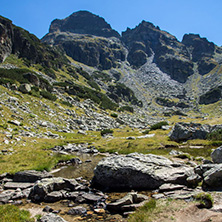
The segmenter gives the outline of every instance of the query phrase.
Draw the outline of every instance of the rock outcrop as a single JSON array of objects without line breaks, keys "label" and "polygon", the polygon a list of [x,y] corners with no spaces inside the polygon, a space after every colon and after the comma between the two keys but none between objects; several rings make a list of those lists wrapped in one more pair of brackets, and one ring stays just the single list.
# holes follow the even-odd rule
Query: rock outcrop
[{"label": "rock outcrop", "polygon": [[[154,52],[154,60],[163,72],[165,72],[170,75],[172,79],[176,80],[183,83],[187,80],[187,77],[193,74],[193,63],[189,60],[188,53],[186,47],[182,44],[173,36],[166,32],[159,29],[159,27],[156,27],[151,23],[143,21],[136,28],[132,29],[128,29],[122,33],[124,43],[128,46],[129,50],[128,61],[133,65],[138,67],[142,65],[146,62],[146,57],[150,57]],[[141,59],[137,62],[133,59],[136,55]]]},{"label": "rock outcrop", "polygon": [[13,33],[12,26],[12,22],[9,20],[0,16],[0,63],[2,62],[11,54],[12,50],[12,37]]},{"label": "rock outcrop", "polygon": [[72,14],[66,18],[61,20],[57,19],[56,19],[51,23],[49,31],[50,33],[57,32],[69,32],[79,34],[88,34],[98,36],[107,37],[115,37],[119,38],[120,36],[118,32],[112,29],[110,25],[102,18],[87,11],[79,11]]},{"label": "rock outcrop", "polygon": [[159,156],[149,154],[145,155],[136,153],[132,153],[125,156],[112,156],[105,158],[99,162],[94,171],[94,177],[92,181],[92,185],[100,188],[104,190],[129,190],[133,189],[138,190],[150,190],[159,188],[163,183],[183,184],[188,185],[187,178],[195,174],[192,168],[181,164],[176,164],[166,158]]},{"label": "rock outcrop", "polygon": [[217,190],[222,188],[222,164],[204,164],[195,168],[195,172],[200,175],[203,179],[203,188],[206,189]]},{"label": "rock outcrop", "polygon": [[42,40],[44,42],[54,46],[58,46],[63,48],[67,55],[71,57],[75,60],[90,66],[99,68],[100,69],[105,70],[118,67],[119,62],[124,61],[126,56],[126,51],[119,39],[115,38],[107,38],[90,35],[84,35],[76,34],[63,31],[65,32],[55,32],[47,34]]},{"label": "rock outcrop", "polygon": [[179,122],[180,123],[176,123],[169,135],[170,139],[178,142],[181,141],[183,141],[195,139],[206,139],[206,138],[208,134],[217,130],[222,129],[222,125],[215,125],[213,126],[206,124],[193,123],[189,123]]},{"label": "rock outcrop", "polygon": [[222,146],[219,147],[212,152],[211,155],[212,161],[217,164],[221,164],[222,162]]}]

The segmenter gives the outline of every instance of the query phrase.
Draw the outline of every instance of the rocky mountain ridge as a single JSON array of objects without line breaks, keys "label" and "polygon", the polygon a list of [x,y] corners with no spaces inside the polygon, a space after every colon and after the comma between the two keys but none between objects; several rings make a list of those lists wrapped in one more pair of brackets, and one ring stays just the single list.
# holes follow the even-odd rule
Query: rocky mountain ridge
[{"label": "rocky mountain ridge", "polygon": [[[97,28],[92,32],[86,22],[88,20],[93,27],[109,27],[111,33],[115,32],[105,20],[86,11],[79,11],[62,20],[54,20],[50,27],[50,32],[41,40],[51,45],[62,47],[67,54],[77,61],[89,66],[108,71],[111,75],[113,71],[120,72],[122,76],[119,80],[134,90],[138,98],[143,101],[146,107],[151,101],[153,104],[153,96],[154,94],[158,97],[174,98],[181,97],[186,100],[192,101],[192,97],[196,101],[206,93],[219,85],[221,81],[221,67],[222,49],[206,39],[194,34],[185,34],[181,43],[172,35],[149,22],[143,21],[133,29],[128,29],[120,35],[112,34],[107,39],[107,33],[98,32]],[[165,73],[169,76],[168,81],[164,77]],[[212,81],[208,74],[209,73],[214,76]],[[195,78],[195,86],[190,84]],[[210,84],[206,86],[206,77]],[[80,32],[76,23],[82,28]],[[92,58],[97,62],[91,62]],[[155,92],[151,95],[150,91]],[[140,85],[138,88],[134,85]],[[158,83],[155,82],[158,78]]]},{"label": "rocky mountain ridge", "polygon": [[[80,11],[75,13],[64,19],[56,19],[52,22],[48,33],[43,38],[41,43],[35,36],[20,28],[13,25],[11,21],[1,17],[1,37],[2,41],[1,50],[1,61],[4,61],[11,53],[26,61],[26,65],[42,66],[39,70],[58,81],[63,81],[70,86],[70,79],[66,80],[61,74],[56,74],[58,70],[62,70],[68,74],[69,78],[75,76],[73,72],[83,77],[89,86],[94,89],[102,89],[109,98],[113,101],[123,101],[133,103],[132,101],[122,94],[118,95],[118,90],[113,88],[113,84],[122,83],[132,91],[139,102],[134,102],[134,104],[143,104],[145,109],[162,113],[174,109],[180,113],[195,109],[197,103],[204,104],[214,103],[218,101],[222,98],[220,88],[222,81],[222,49],[206,39],[194,34],[185,34],[181,43],[172,35],[149,22],[143,21],[133,29],[128,29],[120,35],[102,18],[86,11]],[[211,100],[212,91],[215,99]],[[72,82],[78,81],[77,79],[73,79]],[[100,78],[96,73],[100,73]],[[71,92],[69,89],[64,91]],[[118,96],[123,98],[119,99]]]}]

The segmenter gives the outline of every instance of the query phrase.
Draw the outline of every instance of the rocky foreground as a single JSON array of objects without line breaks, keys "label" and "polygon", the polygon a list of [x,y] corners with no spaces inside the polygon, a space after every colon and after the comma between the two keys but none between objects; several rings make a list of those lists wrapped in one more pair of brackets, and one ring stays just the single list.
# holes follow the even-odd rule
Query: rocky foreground
[{"label": "rocky foreground", "polygon": [[[75,217],[80,216],[85,219],[90,218],[100,218],[106,219],[108,215],[117,213],[126,216],[133,211],[142,206],[152,198],[156,199],[167,198],[193,200],[198,193],[211,190],[221,190],[222,176],[221,146],[212,153],[212,162],[206,160],[204,164],[198,165],[191,161],[188,165],[183,162],[177,160],[173,161],[164,157],[150,154],[145,155],[136,153],[125,155],[110,155],[102,159],[98,164],[94,171],[94,177],[91,183],[81,178],[72,179],[68,179],[60,177],[55,177],[51,174],[46,172],[40,172],[32,170],[19,172],[13,175],[5,173],[0,178],[1,183],[0,204],[9,204],[22,205],[29,203],[39,204],[44,203],[59,203],[62,201],[66,206],[66,211],[61,214]],[[62,210],[56,210],[51,207],[47,206],[42,210],[47,213],[40,221],[66,221],[59,216]],[[122,191],[132,191],[123,197],[114,201],[104,192],[109,190]],[[205,207],[210,208],[219,212],[222,210],[219,203],[212,208],[212,203],[206,202]],[[151,191],[149,196],[131,190],[136,190]],[[98,215],[93,217],[92,215]]]}]

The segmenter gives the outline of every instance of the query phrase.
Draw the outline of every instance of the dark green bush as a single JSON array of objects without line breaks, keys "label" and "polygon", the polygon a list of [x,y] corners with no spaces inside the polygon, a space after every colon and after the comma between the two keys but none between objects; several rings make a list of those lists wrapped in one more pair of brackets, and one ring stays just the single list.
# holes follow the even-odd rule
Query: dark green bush
[{"label": "dark green bush", "polygon": [[12,79],[4,78],[0,78],[0,85],[7,84],[7,83],[14,84],[16,83],[16,81]]},{"label": "dark green bush", "polygon": [[27,69],[8,69],[0,68],[0,75],[1,79],[4,78],[9,79],[13,81],[18,81],[20,83],[29,83],[29,81],[22,76],[24,75],[22,74],[27,73],[31,71]]},{"label": "dark green bush", "polygon": [[146,129],[148,130],[146,130],[141,133],[145,134],[149,134],[150,130]]},{"label": "dark green bush", "polygon": [[103,130],[102,130],[100,134],[101,134],[101,136],[105,135],[106,134],[112,134],[113,132],[113,130],[109,129],[105,129]]},{"label": "dark green bush", "polygon": [[97,79],[99,79],[104,82],[110,82],[112,79],[109,75],[103,72],[97,71],[95,71],[94,73],[93,71],[92,78]]},{"label": "dark green bush", "polygon": [[114,113],[111,113],[110,116],[116,118],[118,117],[118,114]]},{"label": "dark green bush", "polygon": [[160,122],[155,124],[150,127],[150,130],[155,130],[160,129],[163,127],[161,126],[169,125],[166,121],[162,121]]},{"label": "dark green bush", "polygon": [[102,93],[89,88],[84,86],[79,86],[81,85],[74,84],[71,88],[67,90],[68,95],[69,94],[78,96],[80,98],[86,99],[90,99],[96,103],[99,104],[100,108],[105,109],[116,110],[116,109],[118,106],[118,104],[112,102],[107,96]]},{"label": "dark green bush", "polygon": [[55,101],[57,99],[56,95],[54,95],[51,93],[47,91],[43,90],[40,92],[40,95],[49,100]]},{"label": "dark green bush", "polygon": [[89,85],[93,88],[99,91],[101,90],[97,83],[96,82],[92,80],[88,80],[87,83]]},{"label": "dark green bush", "polygon": [[222,140],[222,129],[221,129],[214,131],[208,134],[207,137],[208,140],[218,141]]},{"label": "dark green bush", "polygon": [[66,101],[61,101],[61,104],[63,104],[70,107],[72,107],[74,106],[70,103]]},{"label": "dark green bush", "polygon": [[129,106],[123,106],[119,108],[118,111],[120,112],[127,111],[133,113],[134,111],[133,107]]}]

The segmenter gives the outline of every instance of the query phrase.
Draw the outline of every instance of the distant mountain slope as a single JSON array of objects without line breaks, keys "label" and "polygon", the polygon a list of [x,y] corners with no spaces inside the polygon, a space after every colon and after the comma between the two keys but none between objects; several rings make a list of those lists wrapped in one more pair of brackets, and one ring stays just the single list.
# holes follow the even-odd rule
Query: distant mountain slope
[{"label": "distant mountain slope", "polygon": [[[26,61],[27,65],[38,64],[43,67],[42,71],[56,80],[60,80],[70,82],[71,76],[82,75],[84,85],[95,90],[100,90],[114,102],[128,102],[139,105],[143,104],[145,108],[152,111],[163,112],[174,109],[186,112],[197,107],[198,101],[201,104],[215,103],[222,98],[220,89],[222,85],[222,48],[195,34],[185,34],[181,43],[176,37],[149,22],[143,21],[133,29],[128,29],[120,34],[116,31],[102,18],[87,11],[79,11],[72,14],[63,20],[55,19],[50,26],[49,33],[44,36],[41,43],[35,36],[20,28],[12,25],[11,21],[1,17],[0,26],[2,43],[0,46],[0,60],[4,61],[9,54],[14,54]],[[118,87],[119,82],[124,84],[123,88],[119,91]],[[127,91],[123,90],[125,86],[128,87]],[[60,74],[66,72],[65,76]],[[215,98],[211,99],[212,94]]]}]

